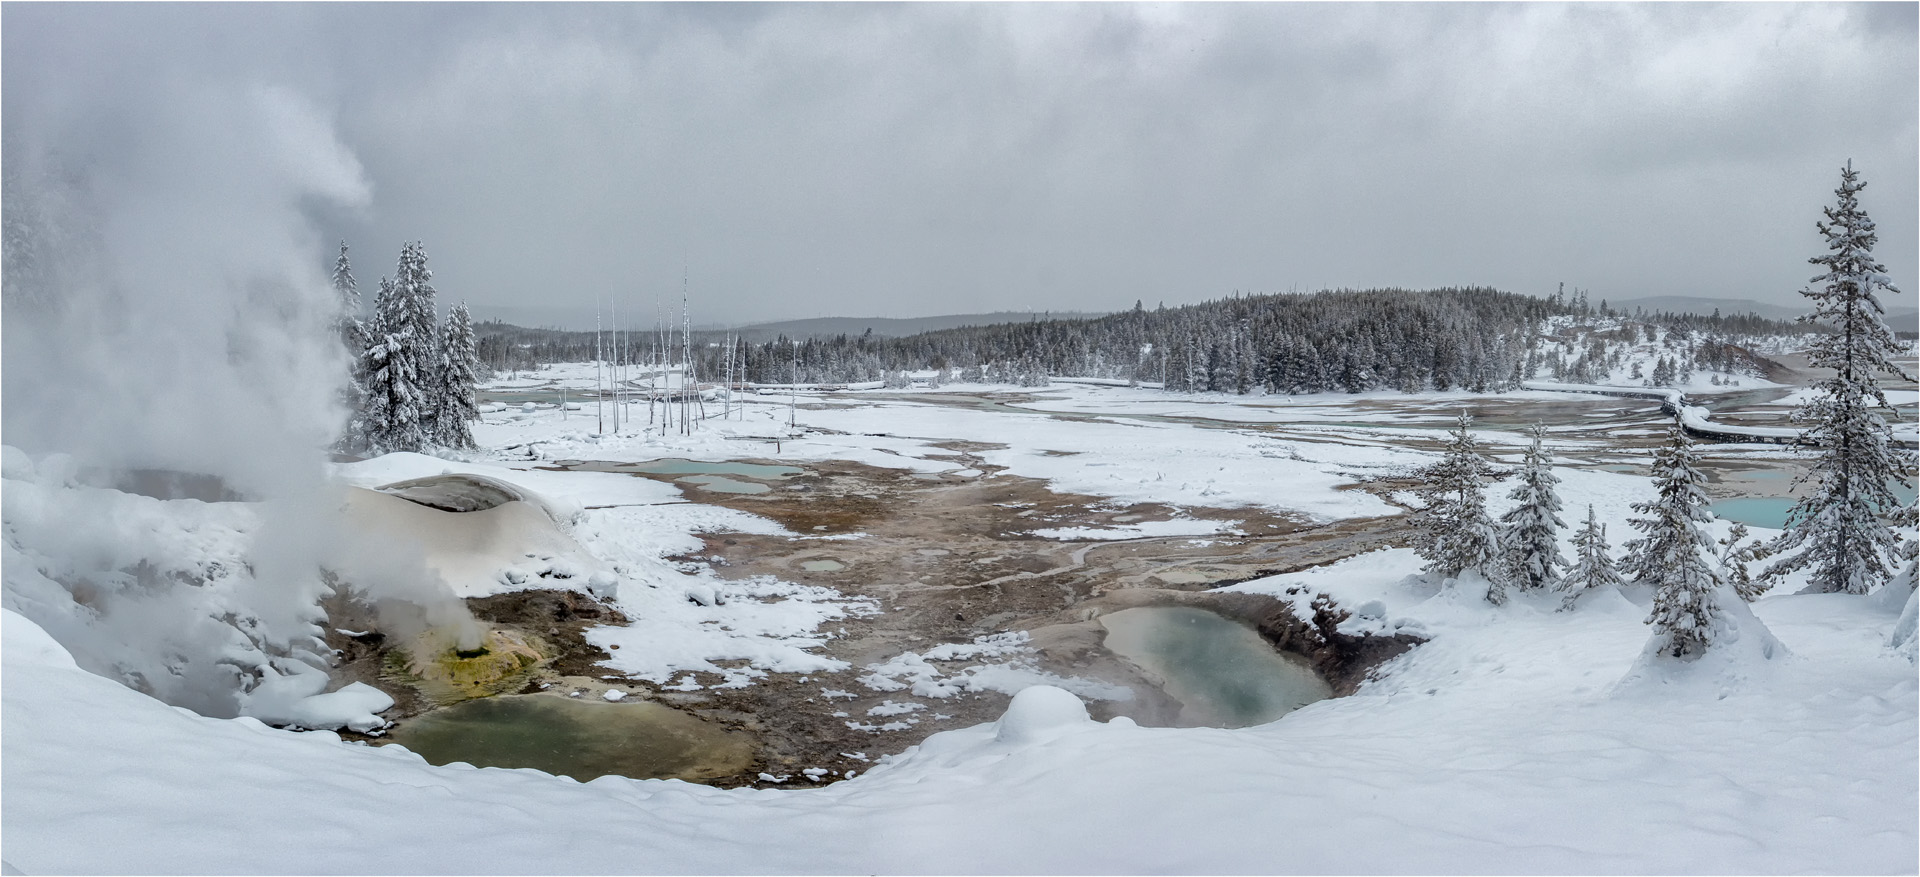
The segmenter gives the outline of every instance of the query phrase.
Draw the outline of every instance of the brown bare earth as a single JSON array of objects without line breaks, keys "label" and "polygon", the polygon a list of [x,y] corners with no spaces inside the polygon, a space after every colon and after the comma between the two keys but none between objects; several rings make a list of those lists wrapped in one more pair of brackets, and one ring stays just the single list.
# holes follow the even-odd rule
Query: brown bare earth
[{"label": "brown bare earth", "polygon": [[[582,639],[587,628],[624,621],[587,597],[567,592],[529,591],[470,601],[476,616],[544,652],[541,664],[508,679],[521,690],[599,694],[614,688],[753,735],[760,749],[749,769],[713,783],[800,786],[841,778],[938,731],[992,721],[1006,708],[1007,695],[981,691],[940,699],[876,690],[859,681],[869,666],[899,655],[1006,631],[1027,631],[1041,671],[1128,687],[1134,700],[1088,702],[1096,719],[1125,714],[1144,724],[1169,724],[1180,707],[1131,664],[1104,650],[1101,615],[1144,605],[1200,605],[1249,623],[1278,648],[1307,658],[1338,695],[1351,693],[1378,665],[1418,643],[1413,637],[1352,637],[1337,632],[1342,606],[1318,606],[1305,617],[1272,597],[1211,592],[1223,585],[1325,564],[1378,548],[1405,544],[1405,515],[1321,523],[1257,509],[1124,505],[1098,497],[1055,492],[1044,482],[1008,474],[977,456],[997,444],[951,441],[933,445],[968,475],[926,475],[841,461],[816,462],[762,494],[723,493],[665,475],[589,461],[564,464],[675,482],[694,501],[729,507],[778,521],[792,536],[715,533],[682,560],[711,564],[715,574],[732,580],[767,575],[871,599],[882,611],[833,622],[824,654],[849,663],[845,671],[812,675],[772,674],[748,687],[671,691],[641,680],[622,678],[598,663],[608,657]],[[1660,436],[1658,406],[1636,402],[1524,403],[1496,398],[1473,400],[1476,425],[1520,429],[1544,414],[1579,438],[1607,438],[1607,445],[1581,454],[1586,465],[1638,464]],[[401,701],[388,715],[403,719],[445,703],[444,694],[424,695],[417,670],[394,658],[396,644],[335,633],[329,639],[343,654],[345,676],[378,684]],[[1047,528],[1110,527],[1182,517],[1232,522],[1225,534],[1065,542],[1033,535]],[[1397,415],[1432,415],[1422,426],[1393,439],[1401,445],[1437,449],[1458,403],[1415,407],[1372,402]],[[1386,474],[1356,487],[1398,506],[1394,493],[1417,486],[1403,474]],[[1005,394],[941,403],[999,406],[1033,400],[1026,394]],[[873,716],[867,712],[889,700],[926,703],[919,712]],[[352,606],[329,607],[338,628],[357,629]],[[1729,460],[1727,478],[1777,462]],[[806,767],[831,771],[817,780],[799,774]],[[891,721],[908,723],[905,730],[871,730]],[[1305,433],[1290,440],[1332,440]],[[951,672],[969,662],[938,665]]]},{"label": "brown bare earth", "polygon": [[[1400,518],[1361,519],[1321,525],[1256,509],[1181,508],[1155,504],[1120,505],[1092,496],[1055,493],[1040,481],[1007,475],[973,455],[991,446],[954,442],[940,446],[979,477],[930,477],[847,462],[822,462],[762,495],[710,492],[682,482],[692,499],[766,516],[802,536],[861,535],[858,539],[825,541],[729,533],[711,535],[689,558],[713,563],[716,574],[734,580],[760,575],[829,587],[878,602],[882,612],[836,622],[824,654],[850,663],[848,671],[807,676],[774,674],[746,688],[667,691],[645,681],[616,678],[594,663],[605,656],[579,637],[585,627],[614,620],[583,596],[526,591],[470,602],[479,618],[532,634],[555,651],[545,666],[525,679],[525,690],[578,690],[592,696],[612,686],[754,735],[761,747],[753,767],[715,785],[814,785],[801,768],[826,768],[829,780],[868,768],[882,754],[897,753],[935,731],[992,721],[1004,710],[1008,696],[988,691],[937,699],[874,690],[858,681],[868,666],[900,654],[1004,631],[1031,630],[1039,670],[1131,687],[1133,702],[1090,701],[1096,719],[1126,714],[1146,724],[1166,723],[1179,707],[1129,664],[1100,649],[1100,614],[1140,605],[1209,604],[1205,589],[1334,561],[1396,542]],[[1243,596],[1217,605],[1322,666],[1343,694],[1364,671],[1324,659],[1338,647],[1292,635],[1281,601]],[[1236,522],[1233,535],[1129,539],[1103,542],[1043,540],[1031,531],[1054,527],[1115,526],[1176,516]],[[902,716],[869,716],[866,711],[888,700],[926,702],[928,709]],[[362,672],[383,664],[366,644],[347,643]],[[414,714],[429,705],[414,696],[389,715]],[[406,682],[386,659],[383,688]],[[910,722],[907,730],[862,730],[891,721]],[[839,569],[808,569],[809,561],[833,561]]]}]

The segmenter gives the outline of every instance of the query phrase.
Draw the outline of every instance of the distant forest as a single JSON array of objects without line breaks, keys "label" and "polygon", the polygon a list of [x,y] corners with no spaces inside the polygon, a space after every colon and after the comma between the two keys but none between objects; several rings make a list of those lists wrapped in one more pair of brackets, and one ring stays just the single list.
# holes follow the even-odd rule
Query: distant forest
[{"label": "distant forest", "polygon": [[[897,338],[842,335],[750,343],[734,337],[736,371],[750,383],[904,382],[903,372],[935,370],[945,379],[1041,386],[1051,377],[1087,377],[1158,383],[1180,391],[1303,393],[1383,389],[1488,391],[1510,388],[1535,373],[1536,335],[1551,316],[1618,317],[1626,326],[1661,326],[1674,333],[1698,332],[1713,344],[1734,344],[1745,338],[1799,334],[1820,329],[1754,315],[1616,314],[1604,305],[1590,306],[1584,293],[1543,299],[1481,288],[1426,290],[1382,289],[1240,296],[1172,308],[1134,309],[1097,318],[1016,322],[946,329]],[[529,370],[543,363],[594,360],[596,333],[523,328],[490,321],[476,326],[480,360],[496,370]],[[725,374],[727,333],[695,332],[696,372],[704,382]],[[637,331],[622,339],[629,361],[651,362],[660,335]],[[678,362],[680,338],[670,338]]]}]

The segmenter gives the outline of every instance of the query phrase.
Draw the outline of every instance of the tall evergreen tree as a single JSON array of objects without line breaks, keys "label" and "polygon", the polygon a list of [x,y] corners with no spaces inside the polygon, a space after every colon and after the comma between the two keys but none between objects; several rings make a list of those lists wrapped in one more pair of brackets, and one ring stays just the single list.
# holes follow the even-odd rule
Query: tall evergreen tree
[{"label": "tall evergreen tree", "polygon": [[1912,465],[1911,455],[1896,448],[1883,413],[1892,411],[1875,377],[1879,374],[1908,378],[1892,363],[1898,344],[1886,325],[1876,290],[1899,293],[1871,251],[1877,240],[1874,224],[1860,206],[1857,195],[1865,186],[1849,163],[1843,170],[1837,205],[1826,208],[1817,228],[1826,237],[1829,253],[1809,260],[1827,269],[1800,293],[1813,301],[1814,311],[1801,321],[1826,323],[1837,331],[1814,341],[1806,354],[1810,366],[1834,370],[1832,375],[1815,382],[1815,397],[1795,412],[1796,421],[1811,424],[1804,437],[1817,447],[1820,455],[1802,481],[1813,480],[1815,489],[1796,503],[1772,552],[1784,555],[1764,572],[1771,579],[1810,567],[1808,591],[1863,594],[1887,580],[1900,559],[1899,538],[1883,519],[1899,508],[1890,484]]},{"label": "tall evergreen tree", "polygon": [[1580,597],[1593,590],[1605,587],[1619,587],[1625,584],[1614,564],[1606,538],[1605,527],[1598,522],[1593,506],[1589,504],[1587,521],[1573,538],[1577,560],[1562,582],[1565,593],[1561,610],[1572,609]]},{"label": "tall evergreen tree", "polygon": [[1557,516],[1562,506],[1554,487],[1560,480],[1552,471],[1551,459],[1543,447],[1544,427],[1537,423],[1531,430],[1531,443],[1525,455],[1517,486],[1509,495],[1520,503],[1503,515],[1502,542],[1512,583],[1523,590],[1544,590],[1554,588],[1559,582],[1559,570],[1567,564],[1558,549],[1558,533],[1566,524]]},{"label": "tall evergreen tree", "polygon": [[398,262],[394,284],[395,306],[389,331],[404,333],[408,346],[400,354],[411,361],[410,366],[418,392],[416,404],[421,443],[406,449],[417,450],[439,434],[439,398],[434,389],[442,385],[437,369],[441,360],[436,292],[431,284],[432,275],[423,246],[418,241],[405,244]]},{"label": "tall evergreen tree", "polygon": [[436,426],[436,441],[443,446],[459,449],[470,449],[476,446],[468,424],[479,417],[475,396],[479,367],[470,315],[466,304],[462,301],[450,310],[442,332],[441,357],[437,373],[439,380],[437,409],[440,413]]},{"label": "tall evergreen tree", "polygon": [[376,302],[376,312],[365,357],[368,377],[365,413],[366,436],[369,449],[376,454],[400,451],[420,451],[430,438],[424,427],[421,414],[424,385],[420,379],[414,330],[411,324],[407,296],[395,282],[383,276]]},{"label": "tall evergreen tree", "polygon": [[1644,535],[1626,543],[1628,554],[1624,566],[1637,582],[1654,588],[1654,606],[1647,622],[1655,627],[1655,635],[1667,638],[1661,652],[1673,657],[1695,656],[1711,646],[1722,612],[1716,592],[1723,586],[1722,578],[1706,561],[1714,552],[1714,542],[1699,526],[1711,521],[1702,473],[1698,470],[1698,453],[1684,430],[1677,423],[1671,427],[1669,441],[1656,451],[1652,472],[1658,494],[1654,501],[1633,504],[1633,509],[1645,515],[1629,523]]},{"label": "tall evergreen tree", "polygon": [[341,312],[336,328],[341,342],[349,358],[349,372],[347,384],[342,390],[341,401],[351,416],[338,444],[343,449],[353,451],[364,450],[367,445],[367,432],[364,417],[367,377],[366,368],[367,330],[361,318],[361,300],[352,271],[346,242],[342,240],[331,278]]},{"label": "tall evergreen tree", "polygon": [[1471,419],[1463,409],[1443,459],[1425,472],[1426,484],[1419,492],[1427,507],[1416,519],[1416,549],[1427,562],[1426,571],[1444,578],[1455,578],[1469,570],[1478,571],[1491,582],[1487,599],[1496,605],[1506,602],[1504,575],[1499,566],[1500,554],[1498,528],[1485,508],[1484,486],[1494,469],[1481,454],[1469,428]]}]

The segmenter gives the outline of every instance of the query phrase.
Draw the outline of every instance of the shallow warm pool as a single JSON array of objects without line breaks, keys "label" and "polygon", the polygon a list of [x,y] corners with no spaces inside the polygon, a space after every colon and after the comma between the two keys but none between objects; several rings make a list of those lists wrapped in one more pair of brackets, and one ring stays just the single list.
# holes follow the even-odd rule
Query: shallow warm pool
[{"label": "shallow warm pool", "polygon": [[584,781],[606,775],[646,778],[712,779],[744,771],[753,757],[752,745],[747,736],[659,704],[587,702],[562,696],[535,694],[494,697],[467,701],[401,722],[386,737],[440,766],[460,761],[479,766],[535,769]]},{"label": "shallow warm pool", "polygon": [[1303,659],[1278,652],[1250,627],[1208,610],[1189,607],[1142,607],[1115,612],[1099,619],[1107,629],[1105,647],[1160,681],[1162,690],[1182,704],[1175,725],[1237,728],[1270,722],[1306,704],[1331,697],[1331,689]]}]

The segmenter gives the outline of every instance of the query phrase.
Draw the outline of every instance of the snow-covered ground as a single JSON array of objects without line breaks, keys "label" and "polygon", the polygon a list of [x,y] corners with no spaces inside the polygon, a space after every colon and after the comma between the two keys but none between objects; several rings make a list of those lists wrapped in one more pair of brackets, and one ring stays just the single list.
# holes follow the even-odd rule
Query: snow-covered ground
[{"label": "snow-covered ground", "polygon": [[[1885,647],[1901,608],[1874,598],[1792,595],[1783,587],[1753,608],[1790,654],[1767,662],[1703,663],[1695,674],[1635,675],[1647,636],[1645,594],[1592,594],[1573,612],[1554,612],[1558,597],[1494,607],[1411,576],[1419,564],[1409,551],[1385,549],[1312,570],[1233,586],[1303,602],[1319,591],[1360,610],[1348,623],[1421,631],[1431,639],[1387,666],[1355,695],[1311,705],[1266,726],[1224,731],[1092,722],[1054,686],[1027,688],[1000,722],[931,737],[863,774],[814,790],[715,789],[681,782],[614,778],[579,783],[533,771],[432,766],[397,747],[360,746],[328,733],[274,730],[253,719],[211,719],[179,710],[80,668],[38,625],[10,609],[1,638],[5,863],[24,872],[277,873],[1912,873],[1920,865],[1920,690],[1913,663]],[[1055,387],[1034,407],[1073,415],[933,404],[894,394],[801,394],[804,435],[787,431],[788,410],[768,398],[749,406],[744,421],[711,421],[694,436],[595,436],[592,418],[551,409],[497,411],[475,430],[483,446],[519,448],[462,461],[405,455],[335,469],[362,487],[448,472],[477,474],[525,487],[590,557],[560,582],[614,590],[631,624],[593,634],[617,649],[617,670],[653,680],[748,686],[767,673],[808,673],[828,666],[818,649],[835,619],[883,609],[832,590],[766,579],[732,582],[667,558],[697,549],[701,531],[784,534],[774,522],[687,500],[675,487],[626,475],[536,469],[558,459],[846,460],[921,473],[979,477],[974,463],[934,444],[960,440],[981,463],[1103,498],[1206,507],[1259,507],[1323,520],[1394,514],[1398,510],[1365,492],[1340,489],[1361,475],[1401,471],[1433,457],[1404,445],[1393,431],[1349,425],[1366,417],[1338,397],[1224,403],[1089,386]],[[1108,695],[1085,681],[1021,674],[1014,640],[929,645],[869,669],[903,693],[936,697],[942,686],[1013,689],[1037,682]],[[6,496],[10,590],[19,550],[72,544],[41,509],[83,508],[9,453]],[[1651,495],[1643,476],[1561,467],[1564,516],[1571,523],[1589,502],[1618,547],[1633,503]],[[187,521],[193,545],[225,546],[253,526],[243,504],[144,500],[141,521]],[[1181,519],[1102,534],[1041,533],[1058,539],[1211,533],[1218,521]],[[1260,430],[1119,417],[1127,413],[1178,414],[1259,425]],[[527,559],[499,558],[499,588],[542,575]],[[849,718],[858,723],[909,722],[911,706]],[[1558,451],[1591,450],[1591,439],[1548,440]],[[173,529],[139,549],[160,553]]]}]

